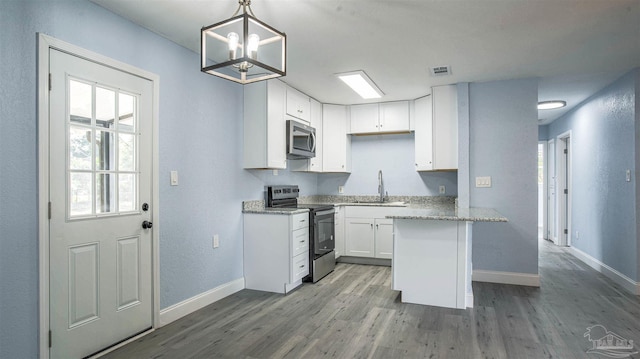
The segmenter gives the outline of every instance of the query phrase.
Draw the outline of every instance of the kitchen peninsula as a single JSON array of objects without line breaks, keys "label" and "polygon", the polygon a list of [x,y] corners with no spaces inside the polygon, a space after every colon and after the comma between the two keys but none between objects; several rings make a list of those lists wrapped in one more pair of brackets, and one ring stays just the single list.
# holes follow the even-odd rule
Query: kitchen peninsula
[{"label": "kitchen peninsula", "polygon": [[508,220],[492,209],[480,208],[457,208],[453,206],[442,206],[429,208],[410,206],[396,211],[387,217],[393,219],[394,238],[392,268],[392,288],[402,292],[401,297],[402,302],[462,309],[473,306],[471,252],[472,254],[472,222],[504,222]]}]

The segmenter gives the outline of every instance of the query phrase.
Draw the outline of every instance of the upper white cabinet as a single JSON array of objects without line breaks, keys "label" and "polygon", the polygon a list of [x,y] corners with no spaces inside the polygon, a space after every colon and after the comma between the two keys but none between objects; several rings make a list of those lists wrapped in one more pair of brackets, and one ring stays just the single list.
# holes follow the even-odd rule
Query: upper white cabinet
[{"label": "upper white cabinet", "polygon": [[286,92],[286,114],[307,122],[311,121],[311,108],[310,98],[304,94],[290,87],[287,87]]},{"label": "upper white cabinet", "polygon": [[355,105],[350,106],[351,124],[349,134],[360,134],[385,133],[406,132],[410,131],[410,114],[408,101],[400,101],[396,102],[378,103],[373,104]]},{"label": "upper white cabinet", "polygon": [[323,116],[322,105],[314,99],[310,99],[310,125],[316,129],[316,146],[315,157],[308,159],[289,160],[289,166],[291,171],[310,172],[323,172]]},{"label": "upper white cabinet", "polygon": [[323,172],[350,172],[351,168],[351,139],[347,132],[349,125],[348,111],[346,106],[325,104],[322,106],[323,126]]},{"label": "upper white cabinet", "polygon": [[244,140],[243,167],[251,169],[285,169],[287,164],[286,157],[286,130],[285,107],[287,86],[279,80],[270,80],[244,85]]},{"label": "upper white cabinet", "polygon": [[432,95],[415,100],[415,165],[417,171],[450,170],[456,170],[458,166],[458,124],[457,101],[457,89],[455,85],[432,87]]}]

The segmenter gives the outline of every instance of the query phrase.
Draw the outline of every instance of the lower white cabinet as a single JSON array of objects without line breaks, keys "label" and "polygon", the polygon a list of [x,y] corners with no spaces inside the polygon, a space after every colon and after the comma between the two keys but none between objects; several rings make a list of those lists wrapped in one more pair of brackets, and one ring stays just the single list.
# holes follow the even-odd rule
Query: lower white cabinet
[{"label": "lower white cabinet", "polygon": [[286,293],[294,289],[302,283],[302,278],[309,274],[309,214],[307,212],[291,215],[244,213],[244,269],[245,287],[249,289],[280,293]]},{"label": "lower white cabinet", "polygon": [[351,206],[345,206],[345,256],[391,259],[393,254],[393,220],[384,217],[393,212],[394,207]]}]

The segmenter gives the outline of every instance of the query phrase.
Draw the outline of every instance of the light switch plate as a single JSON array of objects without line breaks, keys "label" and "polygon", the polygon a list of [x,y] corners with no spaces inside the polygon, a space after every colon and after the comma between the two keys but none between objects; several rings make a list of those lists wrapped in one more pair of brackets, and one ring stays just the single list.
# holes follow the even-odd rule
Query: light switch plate
[{"label": "light switch plate", "polygon": [[478,188],[488,188],[492,186],[491,183],[491,178],[490,176],[487,176],[483,177],[476,177],[475,181],[477,189]]},{"label": "light switch plate", "polygon": [[344,186],[338,186],[338,190],[339,194],[343,194],[344,192]]},{"label": "light switch plate", "polygon": [[445,194],[446,192],[446,187],[444,185],[440,185],[439,188],[439,193],[441,194]]},{"label": "light switch plate", "polygon": [[173,186],[177,186],[178,184],[178,171],[171,171],[170,174],[170,185]]},{"label": "light switch plate", "polygon": [[219,246],[219,235],[217,234],[216,233],[213,237],[213,248],[218,248]]}]

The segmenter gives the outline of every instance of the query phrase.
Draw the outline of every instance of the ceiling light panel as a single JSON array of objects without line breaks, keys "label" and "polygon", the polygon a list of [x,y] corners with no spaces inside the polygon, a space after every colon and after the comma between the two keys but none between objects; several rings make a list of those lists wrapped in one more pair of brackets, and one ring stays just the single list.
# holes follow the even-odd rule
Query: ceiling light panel
[{"label": "ceiling light panel", "polygon": [[368,99],[381,98],[384,94],[370,78],[369,78],[364,71],[352,71],[354,72],[341,73],[335,75],[339,78],[350,87],[364,99]]}]

